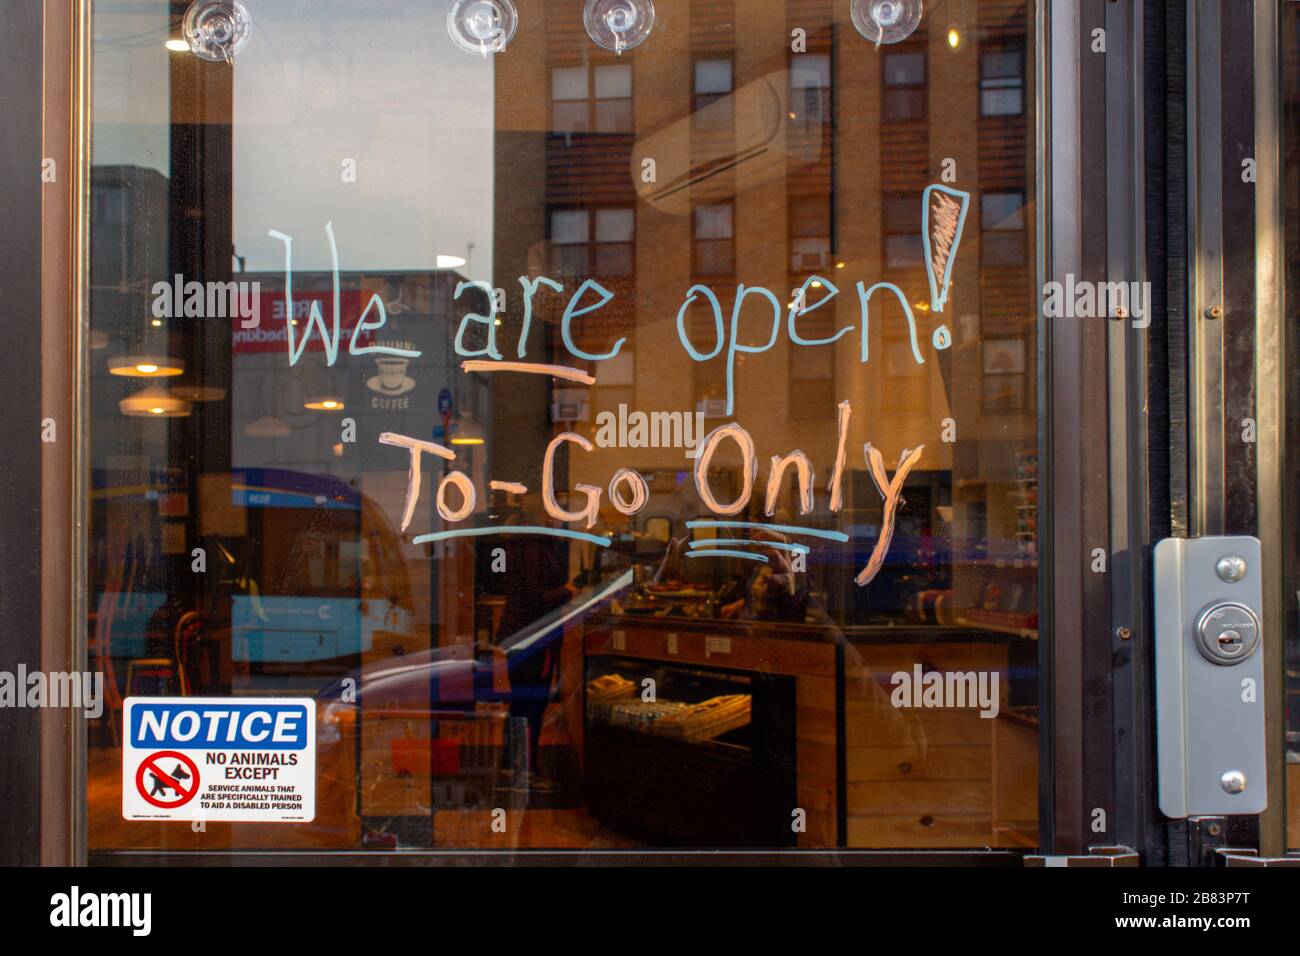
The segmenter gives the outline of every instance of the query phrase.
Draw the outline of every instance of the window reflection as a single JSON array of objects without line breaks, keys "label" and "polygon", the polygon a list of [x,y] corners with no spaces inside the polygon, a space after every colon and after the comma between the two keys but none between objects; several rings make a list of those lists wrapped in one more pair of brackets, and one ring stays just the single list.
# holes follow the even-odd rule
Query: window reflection
[{"label": "window reflection", "polygon": [[693,215],[695,260],[694,271],[699,276],[728,275],[734,273],[734,206],[728,202],[695,207]]},{"label": "window reflection", "polygon": [[919,52],[886,52],[882,58],[884,73],[884,117],[889,120],[916,120],[924,117],[925,110],[926,54]]},{"label": "window reflection", "polygon": [[[93,847],[242,847],[1032,846],[1036,839],[1036,438],[1030,77],[1025,61],[1032,12],[1024,3],[972,3],[959,50],[928,20],[901,45],[868,45],[831,2],[778,5],[750,23],[723,4],[694,2],[621,57],[592,45],[572,4],[521,4],[519,32],[504,54],[472,58],[442,41],[445,5],[399,4],[381,16],[326,3],[319,37],[295,33],[296,6],[266,13],[233,67],[128,45],[126,38],[169,29],[167,10],[98,9],[90,326],[110,343],[93,361],[90,643],[117,700],[91,734]],[[205,831],[120,818],[121,699],[156,694],[313,696],[318,704],[317,818],[309,824],[209,823]],[[247,283],[259,316],[152,313],[153,287],[179,281]],[[117,355],[175,357],[184,374],[141,384],[108,368]],[[733,422],[754,442],[752,470],[733,439],[720,443],[697,483],[701,438]],[[923,212],[924,189],[937,183],[970,200],[967,220]],[[147,387],[180,404],[177,416],[125,415],[119,404]],[[375,48],[389,51],[385,71],[362,68]]]},{"label": "window reflection", "polygon": [[1003,48],[994,47],[982,53],[980,64],[981,116],[1019,116],[1024,110],[1024,58],[1020,46],[1008,46]]}]

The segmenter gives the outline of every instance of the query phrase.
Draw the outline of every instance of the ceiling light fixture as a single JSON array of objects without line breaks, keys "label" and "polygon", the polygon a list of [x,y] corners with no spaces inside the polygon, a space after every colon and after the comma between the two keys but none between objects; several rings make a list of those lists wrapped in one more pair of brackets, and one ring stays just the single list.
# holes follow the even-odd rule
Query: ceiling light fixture
[{"label": "ceiling light fixture", "polygon": [[117,376],[150,378],[167,377],[181,375],[184,371],[184,364],[181,360],[167,357],[122,355],[109,359],[107,365],[110,373]]},{"label": "ceiling light fixture", "polygon": [[173,418],[189,416],[191,409],[190,403],[175,396],[162,387],[152,386],[120,400],[119,407],[122,414],[132,417]]},{"label": "ceiling light fixture", "polygon": [[310,399],[304,405],[305,409],[328,411],[339,411],[345,409],[345,404],[341,399],[330,396],[324,396]]},{"label": "ceiling light fixture", "polygon": [[244,426],[244,433],[250,437],[265,438],[280,438],[287,437],[292,434],[292,428],[280,419],[274,416],[264,416]]},{"label": "ceiling light fixture", "polygon": [[226,390],[221,387],[197,385],[172,385],[171,390],[173,394],[189,402],[204,402],[219,401],[225,398]]},{"label": "ceiling light fixture", "polygon": [[452,426],[452,436],[449,443],[456,446],[479,446],[485,444],[485,432],[483,426],[478,422],[467,419],[461,419]]}]

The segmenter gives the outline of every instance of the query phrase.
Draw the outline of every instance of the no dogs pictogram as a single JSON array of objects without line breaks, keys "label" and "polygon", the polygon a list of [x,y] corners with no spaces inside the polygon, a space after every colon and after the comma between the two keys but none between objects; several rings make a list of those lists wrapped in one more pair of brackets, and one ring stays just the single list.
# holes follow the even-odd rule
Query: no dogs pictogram
[{"label": "no dogs pictogram", "polygon": [[142,760],[136,774],[136,787],[142,797],[151,805],[165,809],[173,809],[185,805],[198,793],[200,784],[199,772],[194,761],[180,752],[168,750],[154,753]]}]

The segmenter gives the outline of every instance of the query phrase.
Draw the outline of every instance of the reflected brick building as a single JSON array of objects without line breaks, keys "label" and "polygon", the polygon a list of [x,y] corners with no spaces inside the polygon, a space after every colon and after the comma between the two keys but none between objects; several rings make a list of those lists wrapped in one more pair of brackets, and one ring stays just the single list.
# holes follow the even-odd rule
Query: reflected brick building
[{"label": "reflected brick building", "polygon": [[[754,435],[763,486],[769,457],[802,448],[817,469],[819,519],[828,520],[822,496],[835,452],[835,404],[852,401],[848,505],[838,524],[873,529],[880,520],[879,498],[859,451],[868,440],[893,464],[902,449],[926,445],[900,516],[899,560],[953,566],[931,585],[954,588],[955,608],[1006,607],[985,593],[984,561],[1020,565],[1026,572],[1014,609],[1033,607],[1033,541],[1036,492],[1034,362],[1033,134],[1028,12],[1023,2],[952,4],[932,12],[905,42],[876,48],[856,33],[845,5],[828,2],[750,3],[721,0],[665,11],[648,43],[618,57],[587,41],[578,9],[559,3],[521,4],[522,27],[506,55],[496,57],[497,182],[495,284],[508,290],[505,342],[513,344],[519,321],[518,275],[546,275],[566,284],[564,295],[541,295],[528,357],[574,364],[559,338],[559,320],[570,292],[591,276],[616,296],[607,306],[575,323],[577,345],[599,355],[627,338],[618,358],[594,364],[596,387],[562,387],[531,377],[496,376],[494,471],[513,477],[536,471],[549,436],[566,429],[593,436],[597,414],[623,406],[646,411],[703,410],[711,427],[725,421],[726,353],[693,363],[679,340],[676,319],[688,288],[700,283],[716,291],[728,323],[738,284],[772,289],[784,304],[808,282],[833,281],[839,296],[797,322],[805,339],[824,339],[852,326],[833,346],[792,346],[784,320],[773,348],[736,359],[734,417]],[[946,311],[931,313],[922,228],[922,190],[940,182],[971,194]],[[680,496],[681,475],[694,464],[677,449],[600,449],[570,458],[569,479],[603,485],[617,466],[670,477],[652,483],[652,499]],[[858,283],[893,282],[912,302],[924,364],[916,363],[904,311],[887,296],[872,299],[867,342],[862,342]],[[886,575],[874,595],[845,591],[834,601],[855,617],[883,603],[900,612],[898,582]],[[706,354],[716,343],[713,313],[698,299],[683,317],[690,339]],[[753,295],[742,313],[742,337],[764,340],[769,306]],[[928,342],[941,322],[951,331],[952,347],[939,353]]]}]

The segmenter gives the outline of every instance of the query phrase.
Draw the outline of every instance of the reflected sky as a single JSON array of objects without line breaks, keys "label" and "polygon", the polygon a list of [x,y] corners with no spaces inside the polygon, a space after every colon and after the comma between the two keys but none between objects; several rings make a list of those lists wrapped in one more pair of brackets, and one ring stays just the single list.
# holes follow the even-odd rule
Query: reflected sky
[{"label": "reflected sky", "polygon": [[[492,270],[493,62],[464,54],[453,45],[444,25],[449,0],[415,4],[326,0],[247,1],[254,29],[234,65],[234,231],[236,250],[251,272],[283,267],[283,244],[266,235],[270,228],[294,236],[294,269],[317,270],[331,267],[324,225],[332,220],[343,270],[429,270],[440,253],[468,257],[471,277],[488,279]],[[166,51],[168,5],[157,0],[95,4],[94,164],[135,165],[169,172],[169,57],[191,55]],[[355,161],[355,182],[344,182],[345,161]]]}]

